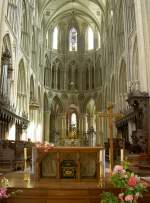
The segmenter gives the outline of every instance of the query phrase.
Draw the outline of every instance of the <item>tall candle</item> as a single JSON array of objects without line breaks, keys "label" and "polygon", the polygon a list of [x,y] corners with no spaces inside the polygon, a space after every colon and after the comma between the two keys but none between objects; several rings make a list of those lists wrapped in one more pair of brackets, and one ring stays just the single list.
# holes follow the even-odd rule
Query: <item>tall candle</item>
[{"label": "tall candle", "polygon": [[103,162],[103,151],[104,150],[100,149],[99,161],[102,162]]},{"label": "tall candle", "polygon": [[27,157],[27,148],[24,148],[24,158],[26,161]]},{"label": "tall candle", "polygon": [[105,169],[106,165],[105,160],[105,149],[103,149],[103,174],[105,178]]},{"label": "tall candle", "polygon": [[121,149],[121,162],[125,161],[124,160],[124,149]]}]

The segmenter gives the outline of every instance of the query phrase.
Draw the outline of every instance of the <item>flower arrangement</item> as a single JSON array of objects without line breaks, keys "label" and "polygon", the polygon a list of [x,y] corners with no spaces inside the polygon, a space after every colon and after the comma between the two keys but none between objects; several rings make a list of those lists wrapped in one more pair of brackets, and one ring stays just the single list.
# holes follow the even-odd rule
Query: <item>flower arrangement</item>
[{"label": "flower arrangement", "polygon": [[54,144],[52,143],[45,142],[44,144],[42,143],[36,143],[36,145],[35,145],[37,149],[39,149],[41,151],[47,152],[51,150],[53,147],[54,149]]},{"label": "flower arrangement", "polygon": [[146,190],[146,185],[144,185],[141,181],[140,177],[136,175],[128,169],[128,165],[126,163],[124,167],[120,165],[116,165],[114,168],[113,173],[110,179],[111,179],[112,184],[116,187],[121,189],[124,192],[119,193],[119,195],[117,196],[109,192],[105,192],[102,194],[102,198],[101,203],[137,203],[139,197],[142,197],[142,192]]},{"label": "flower arrangement", "polygon": [[19,192],[21,192],[21,190],[16,190],[10,193],[9,194],[7,187],[8,189],[9,183],[8,178],[7,180],[4,176],[1,180],[0,185],[0,200],[3,199],[9,198],[10,196],[14,195]]}]

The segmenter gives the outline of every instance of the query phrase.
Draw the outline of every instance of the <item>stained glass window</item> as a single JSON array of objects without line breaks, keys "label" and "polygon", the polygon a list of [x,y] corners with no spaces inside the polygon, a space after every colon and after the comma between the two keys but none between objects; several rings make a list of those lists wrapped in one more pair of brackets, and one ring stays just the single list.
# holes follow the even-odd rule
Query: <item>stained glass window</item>
[{"label": "stained glass window", "polygon": [[69,49],[71,51],[77,51],[77,32],[75,28],[73,28],[70,30],[69,41],[70,46]]},{"label": "stained glass window", "polygon": [[76,113],[72,113],[71,118],[71,126],[73,127],[77,127],[77,118]]}]

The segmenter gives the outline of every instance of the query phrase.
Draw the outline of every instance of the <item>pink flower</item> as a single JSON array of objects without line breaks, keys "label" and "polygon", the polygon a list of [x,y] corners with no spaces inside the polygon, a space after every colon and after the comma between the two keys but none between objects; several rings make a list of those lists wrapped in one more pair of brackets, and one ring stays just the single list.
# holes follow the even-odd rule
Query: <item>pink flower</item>
[{"label": "pink flower", "polygon": [[131,187],[135,187],[137,183],[136,177],[135,176],[131,176],[128,181],[128,185]]},{"label": "pink flower", "polygon": [[127,201],[132,202],[133,200],[133,195],[126,195],[125,197],[125,201]]},{"label": "pink flower", "polygon": [[0,199],[4,198],[8,198],[7,191],[7,189],[5,188],[0,188]]},{"label": "pink flower", "polygon": [[124,193],[120,193],[118,196],[121,201],[125,200],[123,199],[124,195]]},{"label": "pink flower", "polygon": [[123,166],[119,165],[116,165],[114,168],[113,173],[123,173],[124,169],[123,170]]}]

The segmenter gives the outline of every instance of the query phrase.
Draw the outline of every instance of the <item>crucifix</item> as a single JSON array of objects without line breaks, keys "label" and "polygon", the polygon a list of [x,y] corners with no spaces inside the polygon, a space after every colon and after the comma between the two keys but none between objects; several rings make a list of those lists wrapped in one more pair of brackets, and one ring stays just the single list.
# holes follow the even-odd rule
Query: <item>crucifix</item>
[{"label": "crucifix", "polygon": [[113,113],[113,106],[112,104],[107,107],[107,112],[100,112],[100,120],[101,122],[101,118],[105,117],[109,118],[109,142],[110,148],[109,147],[110,151],[109,149],[110,166],[110,173],[112,173],[114,163],[113,150],[114,150],[113,147],[113,118],[117,118],[123,115],[120,113]]}]

